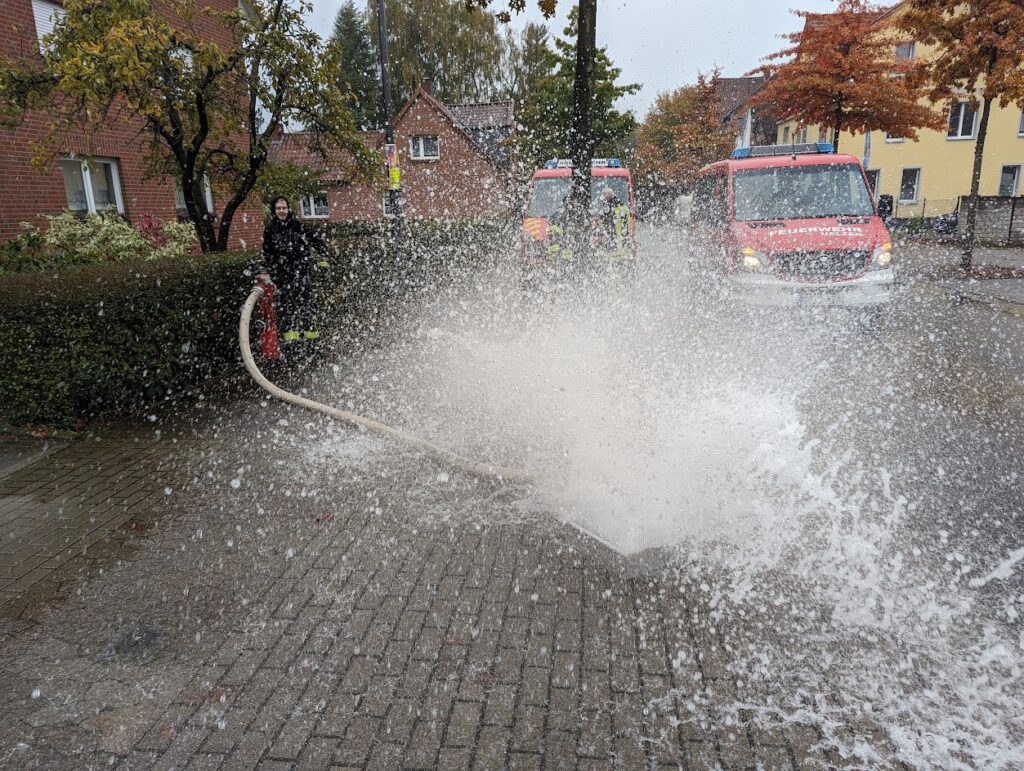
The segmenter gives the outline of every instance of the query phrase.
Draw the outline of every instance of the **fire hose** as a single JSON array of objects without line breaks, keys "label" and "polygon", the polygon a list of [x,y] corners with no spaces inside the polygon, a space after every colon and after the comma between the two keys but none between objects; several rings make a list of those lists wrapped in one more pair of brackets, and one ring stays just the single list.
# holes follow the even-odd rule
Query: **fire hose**
[{"label": "fire hose", "polygon": [[262,286],[256,285],[242,307],[239,328],[239,341],[242,358],[248,372],[261,387],[273,396],[285,402],[314,411],[364,430],[378,434],[415,448],[452,467],[478,477],[517,482],[531,482],[531,475],[525,471],[496,465],[473,461],[416,436],[366,417],[323,404],[287,391],[270,382],[259,369],[252,354],[250,340],[250,326],[253,309],[258,301],[267,294]]}]

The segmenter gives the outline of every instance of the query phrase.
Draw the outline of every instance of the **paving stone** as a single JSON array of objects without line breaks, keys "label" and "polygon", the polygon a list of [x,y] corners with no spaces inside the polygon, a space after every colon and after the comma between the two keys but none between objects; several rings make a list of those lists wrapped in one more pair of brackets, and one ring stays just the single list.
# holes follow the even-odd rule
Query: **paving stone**
[{"label": "paving stone", "polygon": [[789,754],[785,747],[773,746],[757,746],[756,753],[760,767],[772,771],[787,771],[794,768]]},{"label": "paving stone", "polygon": [[296,765],[297,771],[323,771],[332,765],[338,740],[333,738],[319,737],[311,737],[304,746],[298,758]]},{"label": "paving stone", "polygon": [[448,725],[444,741],[445,745],[449,747],[471,747],[474,743],[482,712],[482,704],[473,702],[456,702],[448,720]]},{"label": "paving stone", "polygon": [[542,768],[542,756],[538,754],[514,752],[510,755],[508,767],[510,771],[537,771]]},{"label": "paving stone", "polygon": [[501,768],[506,765],[506,757],[510,740],[510,734],[507,728],[498,726],[484,726],[480,732],[473,764],[474,769],[480,769],[484,771]]},{"label": "paving stone", "polygon": [[471,766],[471,753],[469,749],[459,748],[446,748],[441,751],[437,768],[454,771],[468,771]]}]

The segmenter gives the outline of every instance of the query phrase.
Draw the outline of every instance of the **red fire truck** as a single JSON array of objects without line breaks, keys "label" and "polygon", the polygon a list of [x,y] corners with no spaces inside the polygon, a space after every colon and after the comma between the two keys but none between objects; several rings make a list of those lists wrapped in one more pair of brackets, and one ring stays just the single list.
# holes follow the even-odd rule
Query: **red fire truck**
[{"label": "red fire truck", "polygon": [[699,265],[722,273],[729,284],[753,304],[790,305],[809,304],[867,306],[888,302],[894,291],[893,241],[875,206],[862,166],[855,156],[836,154],[829,143],[741,147],[729,158],[701,169],[694,187],[691,209],[691,254]]},{"label": "red fire truck", "polygon": [[[564,211],[571,186],[572,162],[565,159],[551,159],[532,176],[520,240],[521,254],[527,269],[555,268],[560,264],[569,264],[575,262],[575,254],[563,243]],[[595,251],[608,266],[633,265],[636,255],[634,212],[635,203],[631,175],[618,158],[593,159],[591,171],[591,193]]]}]

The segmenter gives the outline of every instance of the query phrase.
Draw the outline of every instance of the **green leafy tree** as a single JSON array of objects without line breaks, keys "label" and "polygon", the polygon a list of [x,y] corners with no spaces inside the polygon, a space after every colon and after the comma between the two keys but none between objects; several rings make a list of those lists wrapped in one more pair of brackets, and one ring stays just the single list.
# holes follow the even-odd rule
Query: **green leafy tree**
[{"label": "green leafy tree", "polygon": [[637,176],[655,190],[681,192],[689,189],[699,170],[708,164],[726,157],[733,148],[735,139],[734,126],[721,120],[721,107],[718,92],[719,73],[716,69],[709,75],[699,74],[696,84],[686,85],[669,92],[660,93],[637,131],[637,145],[636,156]]},{"label": "green leafy tree", "polygon": [[518,34],[507,28],[502,43],[501,63],[498,96],[513,99],[519,106],[525,102],[529,94],[535,90],[543,77],[549,73],[551,48],[548,30],[541,24],[530,22]]},{"label": "green leafy tree", "polygon": [[378,128],[383,122],[380,101],[380,83],[379,60],[375,38],[371,36],[368,15],[358,10],[353,0],[347,0],[338,10],[328,44],[338,63],[337,81],[340,89],[352,99],[351,107],[358,125],[364,128]]},{"label": "green leafy tree", "polygon": [[[499,89],[502,40],[494,14],[479,8],[470,8],[464,0],[392,0],[386,4],[389,64],[395,112],[411,97],[424,79],[432,80],[434,95],[443,103],[458,103],[490,100]],[[370,29],[377,30],[376,2],[369,0],[367,17]]]},{"label": "green leafy tree", "polygon": [[[46,147],[39,150],[39,161],[59,150],[62,131],[68,128],[90,131],[126,115],[139,121],[148,144],[149,172],[176,177],[182,187],[186,208],[203,251],[226,251],[233,218],[257,187],[267,165],[271,136],[277,125],[304,124],[311,149],[326,159],[350,158],[353,176],[370,174],[374,158],[353,133],[355,127],[346,96],[337,86],[338,64],[302,19],[311,5],[280,0],[252,0],[229,12],[216,11],[194,0],[165,0],[158,14],[146,0],[64,0],[65,15],[45,42],[41,59],[36,55],[0,64],[0,112],[9,121],[22,121],[27,111],[44,108],[54,117]],[[225,202],[219,217],[207,210],[202,187],[206,175]],[[230,45],[219,45],[196,31],[212,24],[226,25],[233,33]]]},{"label": "green leafy tree", "polygon": [[[577,142],[574,133],[574,85],[576,66],[575,40],[577,33],[577,15],[574,8],[561,39],[555,39],[555,49],[547,48],[545,67],[525,96],[525,100],[519,113],[519,122],[523,127],[519,134],[520,152],[525,162],[539,167],[545,159],[569,155]],[[593,154],[599,156],[622,154],[637,124],[633,112],[615,109],[616,100],[639,91],[639,84],[620,84],[621,70],[613,64],[605,48],[595,50],[591,126]]]},{"label": "green leafy tree", "polygon": [[946,0],[909,0],[896,23],[903,30],[912,34],[917,41],[937,47],[938,53],[925,64],[929,84],[927,90],[929,98],[937,103],[955,104],[966,97],[981,109],[973,163],[970,194],[967,200],[963,247],[960,265],[965,272],[971,269],[981,173],[992,103],[997,102],[1004,108],[1011,104],[1024,105],[1024,5],[1018,0],[973,0],[969,2]]}]

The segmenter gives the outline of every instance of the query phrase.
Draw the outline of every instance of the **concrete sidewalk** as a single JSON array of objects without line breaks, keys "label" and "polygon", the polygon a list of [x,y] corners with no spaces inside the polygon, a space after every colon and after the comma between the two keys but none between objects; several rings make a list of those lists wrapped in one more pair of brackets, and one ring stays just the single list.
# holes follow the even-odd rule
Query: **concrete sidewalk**
[{"label": "concrete sidewalk", "polygon": [[[155,437],[152,429],[95,437],[22,469],[1,482],[0,505],[12,523],[40,519],[57,527],[18,528],[17,555],[30,550],[29,532],[47,532],[53,546],[38,540],[39,570],[66,587],[62,597],[27,604],[7,590],[16,625],[0,643],[0,765],[12,768],[480,768],[802,768],[836,764],[811,726],[735,722],[725,711],[751,686],[731,675],[725,634],[696,584],[676,570],[631,579],[604,549],[553,519],[514,513],[514,488],[443,474],[429,462],[358,434],[338,432],[278,405],[262,408],[255,402],[225,423],[211,417],[204,434]],[[112,550],[99,566],[54,562],[53,553],[88,554],[100,542]],[[145,538],[123,528],[134,516],[150,523]],[[332,463],[314,462],[317,453],[330,453]],[[4,553],[5,576],[15,563]]]}]

